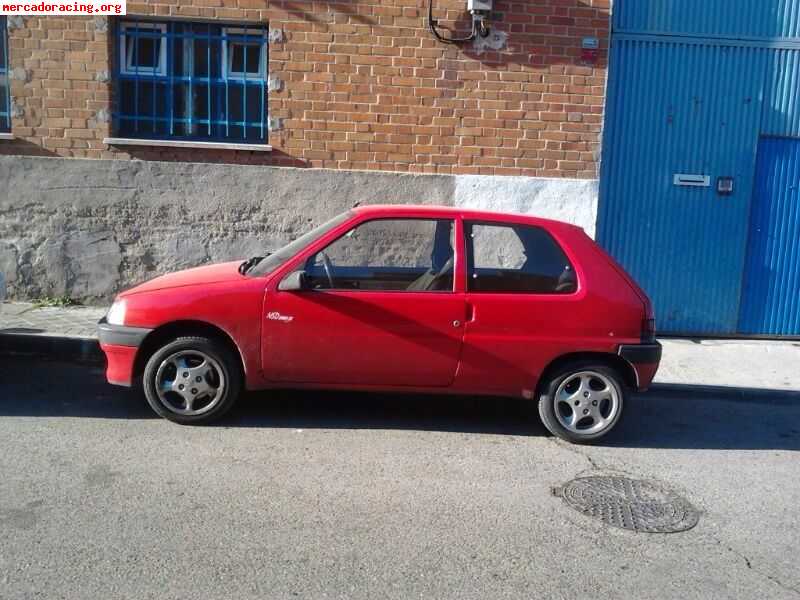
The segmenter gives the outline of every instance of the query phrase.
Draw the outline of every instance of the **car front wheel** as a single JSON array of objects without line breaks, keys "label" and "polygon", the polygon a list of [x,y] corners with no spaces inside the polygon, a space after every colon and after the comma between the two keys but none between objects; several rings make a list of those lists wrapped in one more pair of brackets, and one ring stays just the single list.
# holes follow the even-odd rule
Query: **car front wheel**
[{"label": "car front wheel", "polygon": [[146,364],[143,379],[143,386],[148,403],[156,413],[165,418],[180,424],[204,424],[220,419],[233,405],[241,392],[242,378],[237,356],[224,345],[215,340],[204,337],[181,337],[167,344],[154,353]]},{"label": "car front wheel", "polygon": [[543,384],[538,406],[541,419],[546,428],[555,436],[574,443],[589,443],[606,435],[616,426],[622,414],[625,398],[625,388],[623,380],[616,371],[604,365],[588,363],[574,363],[559,370],[550,377]]}]

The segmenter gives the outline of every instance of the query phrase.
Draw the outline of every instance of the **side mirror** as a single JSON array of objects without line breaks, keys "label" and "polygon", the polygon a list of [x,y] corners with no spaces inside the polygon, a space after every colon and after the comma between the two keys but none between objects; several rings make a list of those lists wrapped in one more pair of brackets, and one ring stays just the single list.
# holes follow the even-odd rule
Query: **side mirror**
[{"label": "side mirror", "polygon": [[282,280],[277,288],[281,291],[302,291],[308,289],[308,280],[306,272],[303,270],[299,270],[291,273]]}]

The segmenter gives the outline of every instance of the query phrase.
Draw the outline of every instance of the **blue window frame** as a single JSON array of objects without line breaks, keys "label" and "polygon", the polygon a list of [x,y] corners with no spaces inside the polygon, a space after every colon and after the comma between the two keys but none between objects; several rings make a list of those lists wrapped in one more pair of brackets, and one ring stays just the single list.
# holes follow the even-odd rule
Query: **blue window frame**
[{"label": "blue window frame", "polygon": [[250,24],[242,25],[184,21],[159,21],[125,19],[117,21],[116,106],[113,125],[117,136],[147,139],[169,139],[263,144],[268,136],[268,104],[267,91],[268,31],[266,25]]},{"label": "blue window frame", "polygon": [[6,16],[0,16],[0,133],[6,133],[11,131],[10,89],[8,73],[8,49],[7,22]]}]

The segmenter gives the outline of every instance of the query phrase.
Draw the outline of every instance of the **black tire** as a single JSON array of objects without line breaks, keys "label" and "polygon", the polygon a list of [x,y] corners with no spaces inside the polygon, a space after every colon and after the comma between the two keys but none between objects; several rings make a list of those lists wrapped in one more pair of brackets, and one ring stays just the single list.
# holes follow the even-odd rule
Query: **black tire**
[{"label": "black tire", "polygon": [[[618,371],[604,364],[588,361],[576,361],[564,365],[541,382],[538,409],[542,424],[555,436],[575,444],[588,444],[596,441],[608,434],[618,423],[624,411],[626,391],[624,379]],[[609,411],[607,422],[599,431],[588,430],[584,432],[567,429],[560,421],[556,406],[555,395],[563,383],[576,379],[580,373],[595,373],[606,380],[617,396],[618,400],[617,408],[613,412]],[[585,407],[580,406],[581,413]],[[588,416],[587,421],[593,417]]]},{"label": "black tire", "polygon": [[[168,343],[155,352],[146,363],[142,381],[146,399],[153,410],[162,417],[179,424],[192,425],[208,424],[219,419],[232,408],[241,393],[243,377],[239,357],[225,345],[214,339],[199,337],[182,337]],[[220,374],[216,375],[217,392],[205,407],[201,404],[195,411],[201,414],[182,414],[178,405],[181,401],[185,402],[184,411],[189,404],[176,392],[167,392],[164,399],[158,394],[157,379],[162,363],[177,355],[179,358],[206,355],[215,372],[219,368]],[[168,368],[176,369],[176,365],[166,364],[161,375],[163,378]],[[176,384],[179,376],[176,372],[175,377]],[[207,385],[206,380],[198,385]]]}]

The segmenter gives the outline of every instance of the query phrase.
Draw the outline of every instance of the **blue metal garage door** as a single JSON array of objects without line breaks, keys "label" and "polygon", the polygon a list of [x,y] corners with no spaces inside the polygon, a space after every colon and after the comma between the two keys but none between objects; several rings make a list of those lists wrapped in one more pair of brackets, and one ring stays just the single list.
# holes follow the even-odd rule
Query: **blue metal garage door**
[{"label": "blue metal garage door", "polygon": [[[742,273],[744,268],[755,151],[761,116],[761,80],[749,74],[765,71],[766,50],[705,43],[663,42],[616,38],[614,43],[601,177],[601,199],[597,239],[633,274],[654,302],[659,330],[676,333],[733,334],[737,327]],[[734,194],[722,197],[716,190],[717,177],[734,177]]]},{"label": "blue metal garage door", "polygon": [[763,138],[759,144],[757,175],[753,202],[749,245],[741,312],[740,331],[747,334],[800,335],[800,139]]},{"label": "blue metal garage door", "polygon": [[[770,293],[766,282],[756,278],[755,266],[770,243],[758,237],[772,235],[798,214],[791,212],[790,203],[775,189],[755,202],[757,150],[762,137],[800,137],[800,13],[794,0],[651,0],[616,0],[614,10],[601,174],[598,239],[638,280],[654,302],[660,332],[699,335],[800,335],[798,331],[756,318],[756,313],[790,312],[798,307],[781,296],[792,291],[773,282]],[[763,210],[774,216],[779,204],[783,212],[773,233],[765,233]],[[791,254],[782,256],[783,274],[789,273],[800,257]],[[751,308],[767,292],[774,296],[772,308]],[[734,186],[730,193],[717,185],[731,179]],[[759,190],[768,183],[759,180]]]}]

